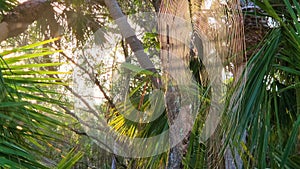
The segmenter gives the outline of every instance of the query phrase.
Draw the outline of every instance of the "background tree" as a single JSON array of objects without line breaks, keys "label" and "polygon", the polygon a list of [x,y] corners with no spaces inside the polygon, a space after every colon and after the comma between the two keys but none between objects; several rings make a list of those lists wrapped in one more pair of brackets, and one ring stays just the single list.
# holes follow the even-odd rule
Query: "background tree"
[{"label": "background tree", "polygon": [[[148,168],[180,167],[191,168],[216,167],[222,168],[238,166],[265,168],[299,168],[299,128],[298,55],[298,28],[299,2],[293,0],[275,1],[255,1],[251,3],[242,1],[244,14],[244,28],[242,24],[242,15],[239,1],[229,2],[215,1],[210,5],[197,0],[163,1],[155,0],[135,1],[137,0],[123,1],[63,1],[30,0],[20,5],[15,1],[4,1],[0,25],[1,29],[0,38],[3,47],[17,47],[33,42],[46,40],[58,36],[63,38],[51,44],[42,43],[43,47],[61,49],[60,54],[44,53],[42,58],[24,62],[49,67],[27,68],[44,73],[40,79],[45,78],[48,84],[55,83],[61,87],[45,86],[37,88],[49,91],[46,98],[37,102],[45,106],[42,111],[61,110],[75,118],[65,123],[72,132],[59,129],[54,125],[46,127],[66,137],[72,141],[64,142],[51,140],[50,143],[63,146],[68,144],[77,145],[86,153],[76,168],[98,167]],[[153,122],[146,124],[135,123],[127,119],[114,109],[117,105],[125,108],[126,104],[116,105],[116,93],[120,91],[112,87],[112,78],[107,78],[107,72],[122,72],[118,68],[117,53],[122,54],[123,59],[130,63],[126,68],[128,72],[137,73],[138,65],[149,70],[123,79],[129,87],[130,102],[139,110],[145,110],[149,107],[151,91],[163,84],[160,78],[167,77],[164,71],[154,69],[153,63],[160,57],[166,60],[166,56],[159,54],[159,48],[178,54],[185,62],[185,66],[190,68],[199,87],[199,98],[202,104],[192,130],[182,143],[169,151],[149,158],[133,159],[120,157],[107,153],[92,142],[91,135],[82,130],[82,126],[86,125],[78,115],[73,106],[61,105],[50,97],[55,97],[63,92],[65,96],[72,94],[84,105],[82,112],[98,115],[103,120],[109,123],[114,130],[124,135],[132,137],[148,137],[156,135],[168,129],[176,115],[176,99],[167,100],[166,109],[163,114]],[[84,49],[85,43],[92,39],[97,41],[99,48],[104,46],[107,41],[106,37],[115,31],[109,24],[124,15],[128,15],[142,11],[167,13],[181,17],[190,22],[192,35],[184,34],[191,45],[187,47],[169,37],[179,34],[172,20],[165,19],[154,31],[140,37],[137,30],[131,29],[131,25],[119,25],[124,34],[128,29],[138,36],[127,38],[121,37],[115,45],[115,52],[105,57],[114,60],[112,64],[90,59],[88,55],[75,55],[73,51]],[[220,59],[227,75],[225,82],[229,90],[224,95],[227,106],[221,123],[208,142],[199,142],[201,134],[206,127],[204,123],[209,110],[213,106],[212,87],[213,82],[204,57],[208,55],[210,50],[216,51],[215,56]],[[72,78],[67,75],[52,75],[49,71],[57,72],[62,68],[58,62],[71,62],[81,76],[86,76],[86,83],[96,88],[104,96],[102,104],[93,105],[90,98],[79,93],[63,80]],[[24,159],[22,165],[30,165],[34,163],[37,167],[41,167],[41,160],[21,153],[18,157],[11,158],[10,165],[14,165],[17,159]],[[9,123],[3,119],[4,132],[8,125],[13,126],[11,132],[28,131],[28,126],[20,126],[19,122]],[[3,79],[3,86],[9,86],[10,69],[4,63],[1,68]],[[39,94],[37,90],[28,89],[22,97],[28,102],[29,93],[39,99],[46,94]],[[224,151],[230,152],[234,164],[224,166]],[[169,90],[177,84],[167,83],[165,95],[179,97],[176,92]],[[19,84],[22,77],[32,75],[25,71],[12,84]],[[25,143],[42,136],[34,135],[23,139]],[[17,97],[6,90],[4,100]],[[42,83],[36,79],[26,79],[26,84]],[[128,57],[138,51],[145,51],[138,58]],[[4,102],[2,111],[15,110]],[[148,58],[146,54],[150,52],[156,52],[155,58]],[[57,156],[54,161],[59,160],[60,153],[51,152],[51,156]],[[74,101],[68,97],[62,97],[68,104]],[[29,106],[18,105],[23,112]],[[43,116],[39,121],[53,120]],[[176,44],[181,47],[169,48],[170,44]],[[18,64],[8,66],[21,69]],[[13,120],[19,119],[14,116],[8,119]],[[225,155],[225,162],[231,163]],[[101,28],[107,32],[96,31]],[[11,154],[2,156],[7,159]],[[157,36],[159,33],[168,36]],[[171,161],[172,154],[176,157]],[[241,157],[241,162],[235,157]],[[160,76],[153,76],[154,72]],[[120,93],[117,97],[124,97]],[[58,165],[64,167],[63,162]],[[160,60],[165,66],[166,62]]]}]

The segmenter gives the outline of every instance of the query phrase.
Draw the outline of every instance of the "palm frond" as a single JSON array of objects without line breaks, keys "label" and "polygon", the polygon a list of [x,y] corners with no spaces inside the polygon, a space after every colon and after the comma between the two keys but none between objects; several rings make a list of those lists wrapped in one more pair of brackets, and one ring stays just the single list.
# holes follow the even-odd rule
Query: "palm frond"
[{"label": "palm frond", "polygon": [[43,163],[40,156],[45,155],[46,147],[51,144],[50,142],[56,139],[60,139],[61,135],[56,130],[58,126],[64,127],[64,122],[59,120],[66,117],[59,108],[59,105],[68,106],[68,104],[58,100],[60,94],[56,92],[53,87],[63,83],[54,77],[50,78],[45,74],[60,74],[63,72],[55,71],[48,71],[40,70],[41,67],[54,66],[58,66],[62,63],[46,63],[34,65],[27,63],[27,59],[53,54],[60,51],[55,51],[43,48],[37,48],[41,45],[55,41],[56,39],[50,40],[5,51],[0,54],[0,86],[1,91],[0,108],[0,129],[2,134],[0,138],[1,154],[0,166],[6,168],[6,167],[21,168],[48,168],[47,164]]},{"label": "palm frond", "polygon": [[83,153],[82,152],[78,152],[76,153],[75,149],[73,149],[58,163],[57,168],[58,169],[71,169],[78,160],[80,160],[83,155]]},{"label": "palm frond", "polygon": [[[227,138],[225,146],[229,144],[233,147],[238,148],[243,157],[247,161],[244,165],[248,167],[269,168],[267,167],[276,168],[299,168],[299,165],[293,157],[298,155],[297,144],[297,140],[299,129],[299,93],[299,57],[300,53],[298,32],[300,27],[296,16],[300,14],[299,2],[293,1],[292,5],[289,1],[284,1],[287,10],[283,13],[279,13],[273,9],[272,5],[267,1],[256,3],[271,17],[279,23],[279,26],[275,27],[266,37],[264,41],[259,47],[258,51],[249,61],[243,75],[245,82],[240,82],[235,90],[236,92],[233,96],[233,101],[226,115],[229,119],[224,127]],[[247,134],[246,145],[242,146],[242,137],[246,131]],[[283,20],[283,18],[291,18]]]},{"label": "palm frond", "polygon": [[3,14],[5,13],[3,12],[7,12],[9,11],[18,4],[18,1],[16,0],[6,0],[4,1],[0,1],[0,13]]}]

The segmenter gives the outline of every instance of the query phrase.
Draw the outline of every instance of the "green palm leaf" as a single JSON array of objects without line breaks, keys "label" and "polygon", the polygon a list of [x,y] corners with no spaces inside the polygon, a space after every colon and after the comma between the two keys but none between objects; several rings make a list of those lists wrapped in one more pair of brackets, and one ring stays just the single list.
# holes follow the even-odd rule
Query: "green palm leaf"
[{"label": "green palm leaf", "polygon": [[[225,122],[223,128],[227,137],[225,143],[238,150],[242,155],[242,159],[247,159],[245,164],[246,168],[250,167],[267,168],[300,168],[299,164],[294,157],[299,155],[296,148],[299,129],[299,123],[300,113],[299,109],[300,101],[299,83],[300,69],[300,38],[298,34],[300,30],[300,25],[298,21],[298,17],[300,13],[299,2],[284,0],[286,10],[279,11],[275,11],[269,1],[257,2],[258,5],[268,13],[268,15],[278,22],[280,26],[273,28],[264,41],[257,52],[249,61],[241,79],[246,79],[246,81],[240,81],[230,102],[228,111],[225,117]],[[246,144],[243,143],[242,137],[246,131],[247,135]]]},{"label": "green palm leaf", "polygon": [[[39,46],[55,41],[55,39],[45,41],[6,51],[0,53],[0,129],[0,167],[9,168],[50,168],[43,161],[42,157],[46,155],[46,151],[50,148],[51,142],[62,137],[57,131],[57,127],[64,127],[64,122],[59,120],[66,117],[58,106],[69,106],[69,104],[56,99],[62,95],[54,90],[53,86],[64,84],[61,80],[52,76],[50,77],[46,75],[56,75],[70,72],[50,71],[46,69],[40,69],[50,66],[52,67],[61,65],[63,63],[52,63],[30,64],[27,63],[29,59],[57,53],[58,51],[43,48],[39,48]],[[67,156],[60,164],[70,166],[80,159],[81,153],[75,155],[72,151],[74,157]]]}]

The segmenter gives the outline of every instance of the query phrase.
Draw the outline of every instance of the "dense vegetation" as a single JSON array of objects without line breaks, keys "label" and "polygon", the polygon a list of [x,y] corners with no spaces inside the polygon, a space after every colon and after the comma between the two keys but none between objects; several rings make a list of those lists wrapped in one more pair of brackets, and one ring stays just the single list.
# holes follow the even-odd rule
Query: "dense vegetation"
[{"label": "dense vegetation", "polygon": [[[300,168],[300,35],[300,3],[294,0],[219,1],[213,1],[210,7],[200,0],[131,0],[125,1],[105,0],[64,0],[29,0],[24,3],[14,0],[0,0],[0,44],[0,168],[196,168]],[[184,128],[192,124],[183,139],[173,148],[168,147],[174,140],[166,136],[159,136],[171,129],[177,117],[181,118],[180,127]],[[216,129],[204,140],[203,135],[210,126],[205,123],[211,111],[221,110],[222,115],[214,117]],[[160,139],[150,144],[132,145],[131,139],[150,138],[158,135]],[[167,17],[163,21],[151,22],[155,12],[172,15],[173,20]],[[182,31],[174,22],[174,16],[183,18],[186,30]],[[182,72],[166,73],[173,66],[181,66],[188,70],[182,76]],[[219,57],[220,63],[213,65],[205,59]],[[167,151],[152,153],[159,150],[166,145]],[[219,100],[214,100],[216,91],[220,96]],[[169,53],[175,53],[174,60],[170,59]],[[178,137],[183,131],[174,129]],[[186,115],[178,115],[181,110],[185,111]],[[182,60],[182,64],[175,63],[176,59]],[[126,15],[130,17],[125,20],[120,19]],[[117,133],[116,137],[110,137],[112,133]],[[217,69],[218,64],[222,66],[222,70]]]}]

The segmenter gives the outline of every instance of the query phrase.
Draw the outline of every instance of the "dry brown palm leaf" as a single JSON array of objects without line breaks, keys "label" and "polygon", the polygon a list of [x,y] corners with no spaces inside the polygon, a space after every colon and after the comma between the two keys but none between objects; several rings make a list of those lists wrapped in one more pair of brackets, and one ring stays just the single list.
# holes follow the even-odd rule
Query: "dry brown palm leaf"
[{"label": "dry brown palm leaf", "polygon": [[[206,67],[208,74],[204,79],[217,79],[212,83],[221,83],[221,73],[223,67],[227,67],[234,74],[238,66],[245,61],[244,52],[244,39],[243,20],[239,0],[234,0],[230,2],[219,0],[163,0],[160,9],[160,16],[159,28],[161,48],[161,53],[162,65],[166,79],[167,89],[165,94],[167,111],[170,124],[176,117],[180,106],[179,103],[167,103],[177,99],[168,99],[168,96],[172,98],[179,92],[173,86],[173,90],[168,90],[171,81],[170,72],[183,67],[187,68],[190,61],[190,50],[193,50],[193,46],[196,46],[196,52]],[[179,145],[170,150],[168,166],[170,168],[172,162],[176,163],[176,159],[171,159],[177,156],[177,164],[173,164],[173,166],[179,167],[178,161],[180,161],[179,155],[173,153],[182,153],[183,151]],[[218,133],[208,132],[214,135],[210,138],[214,143],[209,142],[212,146],[216,142],[220,143],[222,137]],[[218,148],[213,148],[211,158],[217,157],[213,152],[218,152]],[[213,115],[209,118],[219,118],[217,113],[212,113]],[[216,158],[217,162],[211,161],[212,165],[217,165],[219,160]],[[215,108],[209,111],[217,111]],[[184,62],[177,62],[181,60]],[[208,134],[207,138],[211,136]],[[182,75],[177,73],[175,74]]]}]

